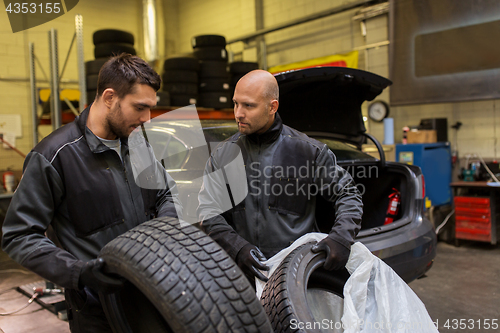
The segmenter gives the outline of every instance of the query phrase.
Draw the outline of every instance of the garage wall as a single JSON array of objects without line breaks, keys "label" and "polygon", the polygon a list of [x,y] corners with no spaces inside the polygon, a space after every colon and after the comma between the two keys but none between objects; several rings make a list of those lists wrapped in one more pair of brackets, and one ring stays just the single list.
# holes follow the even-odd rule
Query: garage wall
[{"label": "garage wall", "polygon": [[[16,140],[16,147],[26,154],[32,149],[31,111],[29,82],[14,82],[2,80],[6,78],[29,78],[29,42],[35,42],[35,52],[46,75],[50,76],[49,57],[48,32],[52,27],[58,31],[59,60],[59,68],[60,74],[67,55],[74,31],[75,14],[83,14],[85,61],[94,59],[93,52],[92,34],[96,29],[115,28],[132,32],[136,38],[136,48],[139,52],[142,48],[142,40],[140,33],[142,28],[140,0],[86,0],[79,2],[77,6],[66,14],[54,20],[28,30],[13,34],[5,11],[0,11],[0,79],[0,114],[21,114],[23,137]],[[8,168],[20,170],[24,159],[13,151],[0,148],[0,172]],[[76,44],[70,55],[63,79],[78,80],[77,67]],[[36,73],[38,79],[44,79],[44,75],[37,64]],[[41,126],[40,130],[45,135],[51,131],[51,126],[45,127]],[[78,84],[62,84],[61,88],[78,88]],[[39,83],[38,88],[49,88],[49,83]]]}]

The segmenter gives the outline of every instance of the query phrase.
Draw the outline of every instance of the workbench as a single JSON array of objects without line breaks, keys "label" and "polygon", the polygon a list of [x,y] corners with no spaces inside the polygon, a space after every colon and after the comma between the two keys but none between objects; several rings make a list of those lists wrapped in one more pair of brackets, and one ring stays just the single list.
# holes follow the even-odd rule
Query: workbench
[{"label": "workbench", "polygon": [[470,240],[488,242],[492,244],[496,244],[499,233],[500,223],[499,219],[500,213],[498,210],[500,197],[500,187],[491,185],[486,182],[468,181],[460,181],[450,183],[454,193],[455,225],[455,240]]}]

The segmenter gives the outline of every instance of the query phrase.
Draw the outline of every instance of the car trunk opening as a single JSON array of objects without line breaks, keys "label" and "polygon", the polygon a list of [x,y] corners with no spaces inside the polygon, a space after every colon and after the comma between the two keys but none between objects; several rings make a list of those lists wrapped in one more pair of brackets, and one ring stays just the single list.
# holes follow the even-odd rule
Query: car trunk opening
[{"label": "car trunk opening", "polygon": [[[363,205],[363,214],[361,226],[361,230],[367,230],[382,227],[384,224],[390,199],[389,196],[396,188],[400,193],[400,201],[399,210],[392,223],[396,223],[404,217],[410,214],[412,208],[415,204],[414,192],[411,188],[411,179],[408,174],[408,170],[404,166],[394,165],[388,165],[382,168],[379,163],[374,161],[373,163],[342,165],[342,167],[350,173],[362,195]],[[319,229],[322,232],[328,233],[331,229],[335,220],[335,210],[332,204],[318,196],[316,217]]]}]

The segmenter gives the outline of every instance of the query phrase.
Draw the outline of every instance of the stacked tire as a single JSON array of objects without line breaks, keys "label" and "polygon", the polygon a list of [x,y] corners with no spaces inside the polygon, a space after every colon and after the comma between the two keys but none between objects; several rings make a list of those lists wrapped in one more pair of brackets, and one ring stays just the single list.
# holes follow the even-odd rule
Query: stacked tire
[{"label": "stacked tire", "polygon": [[85,62],[86,78],[87,100],[88,105],[93,102],[97,93],[97,84],[98,74],[102,66],[110,57],[125,52],[136,56],[136,51],[134,47],[134,35],[126,31],[111,29],[96,30],[93,35],[94,51],[95,60]]},{"label": "stacked tire", "polygon": [[192,44],[194,55],[200,62],[199,83],[199,99],[198,106],[217,109],[228,108],[232,108],[232,98],[229,74],[227,70],[228,58],[227,60],[226,41],[224,36],[216,35],[200,35],[192,38]]},{"label": "stacked tire", "polygon": [[237,83],[244,75],[253,70],[259,69],[259,67],[258,63],[254,62],[232,62],[229,67],[229,70],[231,78],[231,93],[234,94],[234,90]]},{"label": "stacked tire", "polygon": [[162,79],[162,90],[158,93],[169,94],[170,103],[166,105],[177,106],[184,106],[192,104],[197,104],[198,100],[198,72],[200,68],[199,62],[196,58],[187,56],[185,57],[172,57],[165,60],[163,68]]}]

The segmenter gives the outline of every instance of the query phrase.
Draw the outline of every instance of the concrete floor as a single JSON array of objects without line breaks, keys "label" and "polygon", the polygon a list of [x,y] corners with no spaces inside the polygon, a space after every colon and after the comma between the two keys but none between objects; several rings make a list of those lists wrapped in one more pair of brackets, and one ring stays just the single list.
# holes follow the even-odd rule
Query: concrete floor
[{"label": "concrete floor", "polygon": [[[440,242],[438,246],[437,256],[434,265],[425,277],[411,283],[410,286],[424,303],[432,319],[438,322],[440,332],[500,332],[500,329],[483,329],[484,321],[496,319],[497,324],[500,320],[500,247],[477,242],[465,242],[459,247]],[[9,333],[65,333],[69,332],[67,322],[60,320],[54,314],[34,303],[17,314],[9,316],[0,316],[0,332]],[[26,271],[9,259],[4,253],[0,251],[0,292],[10,288],[40,280],[36,275]],[[0,313],[16,310],[27,303],[28,298],[14,291],[0,294]],[[453,328],[453,319],[464,319],[470,329]],[[447,320],[450,327],[445,327]],[[477,327],[481,322],[481,330]]]}]

